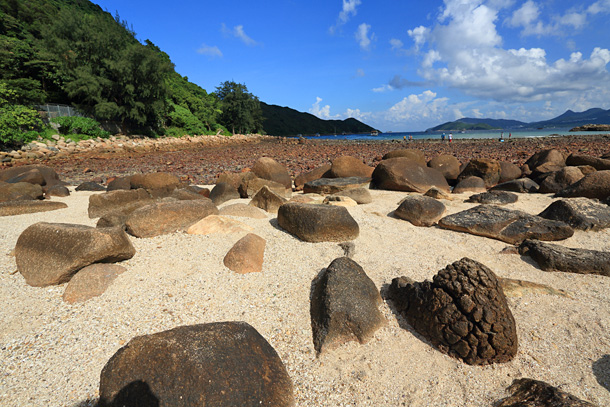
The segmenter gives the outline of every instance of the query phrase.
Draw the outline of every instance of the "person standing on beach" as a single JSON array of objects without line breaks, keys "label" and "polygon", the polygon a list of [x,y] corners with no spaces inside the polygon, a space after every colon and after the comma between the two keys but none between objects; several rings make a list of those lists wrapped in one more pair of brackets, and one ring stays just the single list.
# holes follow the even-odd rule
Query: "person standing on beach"
[{"label": "person standing on beach", "polygon": [[445,139],[445,133],[443,132],[441,136],[441,140],[444,141]]},{"label": "person standing on beach", "polygon": [[452,142],[452,137],[453,139],[452,133],[449,133],[448,140],[450,142]]}]

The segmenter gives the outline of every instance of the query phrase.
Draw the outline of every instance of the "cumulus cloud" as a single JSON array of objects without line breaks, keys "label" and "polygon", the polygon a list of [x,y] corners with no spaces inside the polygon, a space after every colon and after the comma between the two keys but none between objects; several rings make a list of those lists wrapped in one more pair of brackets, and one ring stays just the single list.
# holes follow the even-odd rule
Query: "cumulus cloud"
[{"label": "cumulus cloud", "polygon": [[343,0],[343,4],[341,12],[339,14],[336,24],[329,29],[332,35],[339,27],[345,24],[349,21],[350,17],[357,15],[357,7],[361,4],[361,0]]},{"label": "cumulus cloud", "polygon": [[356,70],[356,75],[354,76],[359,77],[364,77],[365,75],[365,71],[361,68],[360,68]]},{"label": "cumulus cloud", "polygon": [[209,46],[205,44],[202,44],[202,45],[197,51],[199,54],[207,56],[212,59],[215,58],[221,58],[224,56],[223,55],[220,49],[216,46]]},{"label": "cumulus cloud", "polygon": [[360,48],[364,51],[369,51],[371,48],[371,44],[375,37],[375,33],[370,33],[371,26],[365,23],[360,24],[356,33],[355,32],[355,37],[359,44]]},{"label": "cumulus cloud", "polygon": [[255,46],[260,44],[245,33],[243,25],[238,25],[230,29],[223,23],[222,26],[222,31],[225,35],[229,35],[234,37],[240,40],[245,44],[249,46]]},{"label": "cumulus cloud", "polygon": [[418,95],[412,94],[404,98],[393,106],[385,113],[384,118],[387,122],[393,123],[397,123],[415,121],[433,122],[437,120],[439,121],[447,117],[448,98],[437,98],[437,93],[427,90]]},{"label": "cumulus cloud", "polygon": [[316,101],[309,110],[309,113],[313,114],[319,118],[327,120],[328,119],[335,119],[339,118],[339,115],[331,116],[330,111],[330,105],[321,106],[322,98],[316,96]]}]

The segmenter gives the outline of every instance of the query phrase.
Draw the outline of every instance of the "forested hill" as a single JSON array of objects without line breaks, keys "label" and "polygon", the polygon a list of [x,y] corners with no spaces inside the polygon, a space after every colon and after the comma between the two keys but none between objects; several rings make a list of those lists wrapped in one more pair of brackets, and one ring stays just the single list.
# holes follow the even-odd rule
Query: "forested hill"
[{"label": "forested hill", "polygon": [[323,134],[336,134],[347,133],[352,134],[370,132],[375,129],[353,118],[349,118],[345,120],[323,120],[311,114],[302,112],[286,107],[261,103],[263,118],[263,127],[268,134],[276,136],[285,136],[301,134],[306,134],[310,135],[318,133]]}]

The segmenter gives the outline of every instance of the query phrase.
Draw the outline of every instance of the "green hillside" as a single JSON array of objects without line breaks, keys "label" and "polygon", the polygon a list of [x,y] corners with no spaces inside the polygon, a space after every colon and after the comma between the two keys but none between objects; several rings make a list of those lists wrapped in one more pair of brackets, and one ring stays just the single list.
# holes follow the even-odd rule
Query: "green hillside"
[{"label": "green hillside", "polygon": [[492,130],[499,129],[498,127],[494,127],[488,124],[484,123],[466,123],[459,121],[452,122],[448,122],[430,129],[432,131],[454,131],[477,130]]}]

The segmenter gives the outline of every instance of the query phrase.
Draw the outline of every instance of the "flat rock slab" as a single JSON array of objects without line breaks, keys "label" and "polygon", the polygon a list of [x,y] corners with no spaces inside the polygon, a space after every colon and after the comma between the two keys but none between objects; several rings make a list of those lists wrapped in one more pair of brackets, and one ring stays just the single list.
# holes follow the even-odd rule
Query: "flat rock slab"
[{"label": "flat rock slab", "polygon": [[540,187],[537,183],[532,180],[528,178],[521,178],[501,183],[491,188],[490,187],[490,191],[505,191],[521,193],[534,193],[538,191]]},{"label": "flat rock slab", "polygon": [[45,286],[64,283],[70,280],[74,274],[83,268],[93,263],[102,262],[111,263],[129,259],[135,255],[135,249],[125,232],[120,228],[95,228],[82,225],[40,222],[26,228],[19,237],[15,249],[15,256],[18,270],[23,276],[28,284],[32,286]]},{"label": "flat rock slab", "polygon": [[570,199],[562,199],[554,202],[542,212],[538,215],[546,219],[561,221],[568,224],[575,229],[580,230],[600,230],[610,227],[610,206],[591,199],[583,198],[572,198]]},{"label": "flat rock slab", "polygon": [[303,193],[314,193],[322,195],[335,194],[345,190],[363,187],[368,187],[371,181],[371,178],[365,177],[349,177],[345,178],[322,178],[305,183],[303,189]]},{"label": "flat rock slab", "polygon": [[558,245],[545,243],[535,240],[526,240],[520,245],[519,250],[522,255],[527,255],[534,259],[541,269],[545,271],[554,271],[569,272],[583,274],[597,274],[605,276],[610,276],[610,252],[605,252],[593,250],[569,248]]},{"label": "flat rock slab", "polygon": [[144,189],[136,189],[134,190],[115,190],[99,194],[94,194],[89,197],[89,201],[88,212],[89,218],[99,218],[111,212],[120,211],[127,206],[143,206],[151,203],[154,201],[150,194]]},{"label": "flat rock slab", "polygon": [[254,230],[252,227],[242,222],[220,215],[209,215],[207,216],[191,226],[187,229],[187,233],[197,235],[223,234],[248,233]]},{"label": "flat rock slab", "polygon": [[544,382],[526,378],[514,380],[508,390],[512,395],[493,404],[496,407],[597,407],[593,404],[582,400],[574,396]]},{"label": "flat rock slab", "polygon": [[251,326],[244,322],[219,322],[215,323],[176,327],[171,330],[134,338],[128,344],[117,351],[103,368],[100,379],[99,407],[148,406],[260,406],[291,407],[295,405],[292,382],[284,365],[273,347]]},{"label": "flat rock slab", "polygon": [[41,186],[37,184],[33,184],[26,182],[8,183],[4,182],[0,182],[0,202],[4,202],[43,199],[43,190]]},{"label": "flat rock slab", "polygon": [[221,208],[219,210],[220,215],[225,215],[239,217],[244,217],[258,219],[266,219],[268,216],[266,212],[261,209],[247,204],[241,203],[236,203],[234,204],[228,205]]},{"label": "flat rock slab", "polygon": [[491,205],[481,205],[476,207],[444,217],[438,222],[439,226],[443,228],[491,238],[514,244],[518,244],[529,238],[549,241],[566,239],[572,236],[575,231],[568,225],[559,221],[549,220],[520,211],[512,210]]},{"label": "flat rock slab", "polygon": [[33,213],[44,212],[67,208],[69,206],[63,202],[43,201],[35,200],[33,201],[12,201],[0,203],[0,216],[9,216]]},{"label": "flat rock slab", "polygon": [[501,205],[505,205],[517,202],[518,198],[516,194],[510,192],[504,191],[489,191],[470,196],[465,202],[472,203],[488,204]]},{"label": "flat rock slab", "polygon": [[359,234],[359,227],[357,223],[349,213],[345,207],[326,205],[321,205],[297,203],[289,203],[280,206],[277,219],[280,227],[290,233],[307,242],[321,242],[330,241],[337,242],[353,240],[357,238]]},{"label": "flat rock slab", "polygon": [[96,263],[86,267],[77,272],[67,285],[62,298],[66,302],[71,304],[86,301],[92,298],[102,295],[118,276],[127,270],[125,267],[114,264],[106,264]]}]

